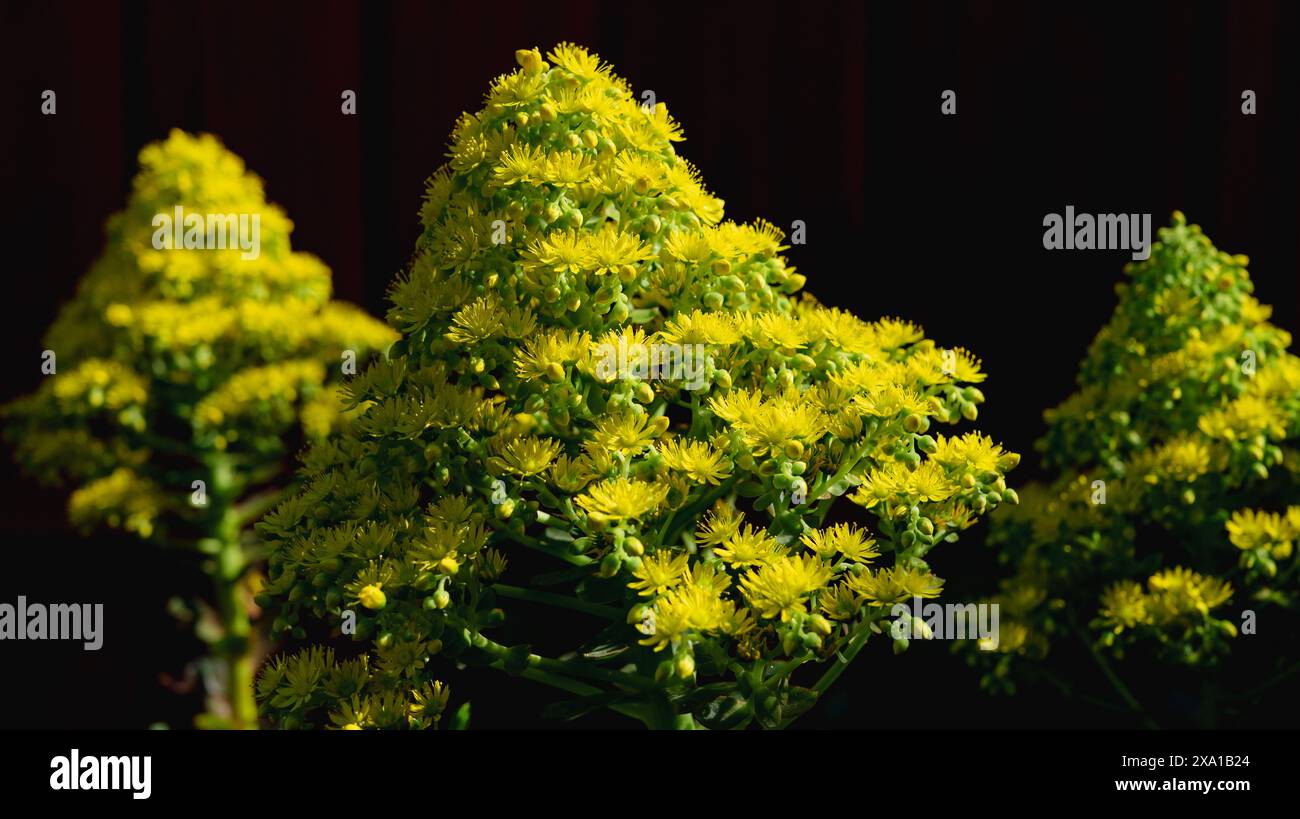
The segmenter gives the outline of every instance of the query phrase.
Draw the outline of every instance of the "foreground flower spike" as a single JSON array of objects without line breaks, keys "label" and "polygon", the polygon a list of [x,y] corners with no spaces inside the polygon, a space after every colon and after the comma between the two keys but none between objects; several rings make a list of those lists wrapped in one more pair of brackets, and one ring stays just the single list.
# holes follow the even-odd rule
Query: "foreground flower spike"
[{"label": "foreground flower spike", "polygon": [[292,479],[289,457],[307,439],[322,437],[336,421],[340,405],[333,383],[340,381],[344,360],[377,352],[397,338],[390,329],[351,306],[330,300],[330,272],[318,259],[289,249],[290,222],[281,211],[265,202],[261,181],[214,138],[173,131],[167,140],[144,147],[128,206],[107,222],[108,245],[46,335],[45,381],[37,392],[3,408],[5,431],[23,465],[43,480],[76,487],[69,502],[70,519],[84,529],[106,523],[155,542],[201,553],[216,585],[215,609],[200,601],[200,623],[219,622],[198,631],[212,645],[214,669],[203,678],[219,680],[203,725],[255,726],[249,605],[255,581],[245,530],[279,495]]},{"label": "foreground flower spike", "polygon": [[[1026,488],[1023,505],[1009,514],[996,514],[991,540],[1020,567],[1002,589],[1003,637],[985,684],[1010,687],[1018,664],[1047,654],[1049,635],[1090,632],[1093,649],[1120,657],[1127,651],[1152,649],[1174,663],[1197,666],[1213,665],[1243,628],[1253,634],[1253,613],[1295,601],[1293,542],[1300,536],[1300,451],[1300,359],[1288,352],[1291,336],[1268,322],[1271,310],[1254,299],[1244,257],[1218,252],[1200,230],[1177,212],[1147,261],[1129,266],[1114,316],[1096,337],[1079,371],[1079,392],[1045,415],[1049,430],[1040,443],[1044,464],[1060,475],[1050,486]],[[1130,707],[1137,701],[1130,690],[1119,692]]]},{"label": "foreground flower spike", "polygon": [[[306,490],[268,515],[259,528],[270,550],[270,580],[259,601],[278,609],[277,631],[303,636],[312,620],[369,644],[369,676],[346,697],[327,674],[309,686],[280,669],[294,668],[301,653],[268,669],[259,686],[263,710],[282,726],[328,726],[404,702],[414,715],[416,696],[434,678],[433,662],[486,665],[561,689],[577,700],[555,706],[554,715],[577,716],[597,708],[613,709],[653,727],[783,726],[814,702],[890,613],[887,601],[935,595],[942,582],[930,572],[928,552],[1013,494],[1002,477],[1018,458],[974,431],[954,438],[931,433],[932,427],[976,417],[980,362],[962,349],[941,349],[911,323],[889,318],[874,323],[817,303],[782,256],[782,232],[764,221],[749,226],[723,221],[723,202],[708,191],[695,167],[673,151],[682,131],[662,103],[641,107],[626,83],[578,46],[516,54],[520,69],[493,82],[482,112],[463,115],[453,134],[449,163],[430,177],[414,261],[393,287],[389,322],[404,334],[386,359],[348,385],[348,404],[357,414],[305,458]],[[509,614],[523,609],[520,625],[574,649],[558,660],[489,636]],[[841,495],[871,510],[873,530],[824,521]],[[793,686],[789,677],[803,665],[823,665],[812,689]],[[546,605],[573,610],[542,620]],[[363,727],[400,724],[359,717]],[[574,629],[573,618],[591,617],[591,627]]]}]

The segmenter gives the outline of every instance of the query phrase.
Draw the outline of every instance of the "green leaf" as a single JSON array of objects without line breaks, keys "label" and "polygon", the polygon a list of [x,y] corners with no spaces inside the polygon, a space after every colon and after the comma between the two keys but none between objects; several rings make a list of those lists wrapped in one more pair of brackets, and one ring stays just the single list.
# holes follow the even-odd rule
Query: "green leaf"
[{"label": "green leaf", "polygon": [[454,730],[458,731],[467,730],[470,722],[471,712],[471,706],[470,702],[466,702],[457,709],[448,726],[448,730]]}]

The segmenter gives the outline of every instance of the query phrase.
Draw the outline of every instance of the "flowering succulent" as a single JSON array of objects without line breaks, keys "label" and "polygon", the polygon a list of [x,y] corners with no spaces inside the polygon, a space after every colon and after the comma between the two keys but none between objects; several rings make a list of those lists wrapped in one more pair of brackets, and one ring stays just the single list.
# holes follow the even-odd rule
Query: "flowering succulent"
[{"label": "flowering succulent", "polygon": [[[225,663],[225,697],[213,690],[213,715],[235,725],[254,725],[248,584],[256,552],[241,534],[278,496],[293,477],[288,457],[303,440],[323,436],[337,421],[340,405],[335,389],[344,359],[377,351],[397,337],[388,327],[348,305],[330,301],[330,272],[317,258],[290,250],[291,221],[264,200],[262,183],[212,136],[195,137],[174,130],[167,140],[144,147],[128,207],[107,221],[108,245],[45,336],[44,381],[38,391],[3,408],[6,436],[14,443],[19,461],[41,480],[75,486],[69,502],[69,518],[82,529],[108,524],[157,543],[201,552],[216,583],[217,611],[205,613],[201,633]],[[222,219],[221,247],[211,247],[213,216]],[[184,221],[179,244],[167,222],[178,215]],[[234,233],[241,221],[246,229],[239,238],[257,240],[240,246]]]},{"label": "flowering succulent", "polygon": [[[429,179],[414,260],[392,288],[389,322],[403,334],[387,356],[348,382],[346,406],[355,414],[305,456],[303,493],[277,507],[258,526],[270,550],[269,581],[259,601],[278,608],[275,630],[303,638],[317,622],[366,645],[360,695],[340,691],[317,648],[277,661],[258,682],[264,714],[281,726],[428,724],[414,717],[437,660],[485,665],[562,689],[577,698],[553,711],[570,717],[606,707],[655,727],[782,726],[806,709],[862,647],[893,602],[940,592],[927,555],[1005,499],[1015,501],[1002,476],[1019,459],[976,431],[947,437],[933,427],[976,418],[984,373],[966,350],[940,348],[910,322],[889,318],[869,323],[800,293],[806,281],[781,256],[783,235],[773,224],[723,221],[723,202],[706,189],[696,168],[673,150],[682,132],[663,104],[640,107],[626,82],[584,49],[564,43],[544,57],[536,49],[517,52],[519,69],[494,81],[481,112],[463,115],[451,139],[450,161]],[[532,622],[534,629],[572,649],[558,660],[488,636],[523,602],[530,613],[551,605],[590,617],[589,631]],[[872,511],[875,526],[824,523],[841,495]],[[353,719],[394,700],[406,703],[407,722]],[[805,663],[827,667],[812,689],[794,686],[790,676]],[[552,571],[522,573],[540,555]]]},{"label": "flowering succulent", "polygon": [[1010,684],[1013,668],[1024,659],[1044,658],[1053,639],[1068,632],[1083,634],[1100,662],[1138,650],[1187,666],[1212,666],[1238,636],[1244,610],[1291,606],[1296,601],[1294,543],[1300,532],[1297,477],[1300,472],[1300,359],[1288,352],[1291,335],[1267,322],[1271,311],[1254,298],[1245,258],[1217,251],[1198,227],[1176,212],[1146,261],[1128,266],[1114,316],[1093,341],[1079,374],[1080,391],[1045,415],[1049,431],[1039,443],[1044,465],[1058,475],[1050,485],[1026,487],[1020,508],[993,516],[992,541],[1017,570],[1001,587],[1003,637],[986,685]]}]

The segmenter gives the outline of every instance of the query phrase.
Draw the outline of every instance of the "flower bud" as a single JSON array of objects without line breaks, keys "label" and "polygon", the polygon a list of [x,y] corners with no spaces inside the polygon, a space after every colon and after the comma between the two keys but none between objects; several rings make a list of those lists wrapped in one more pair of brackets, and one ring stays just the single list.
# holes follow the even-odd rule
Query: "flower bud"
[{"label": "flower bud", "polygon": [[516,60],[523,70],[526,75],[536,75],[541,73],[549,67],[543,59],[537,47],[532,49],[523,49],[517,50],[515,54]]},{"label": "flower bud", "polygon": [[830,621],[820,614],[813,613],[810,617],[808,622],[814,632],[823,636],[830,636],[832,632],[833,627]]},{"label": "flower bud", "polygon": [[383,609],[386,605],[386,596],[378,584],[368,584],[361,589],[358,593],[359,602],[365,607],[372,610],[378,610]]},{"label": "flower bud", "polygon": [[618,554],[611,552],[602,559],[599,566],[598,575],[603,578],[612,578],[618,573],[622,566],[622,559]]},{"label": "flower bud", "polygon": [[692,655],[687,654],[677,659],[675,666],[676,675],[681,679],[688,679],[694,674],[695,668],[695,662]]}]

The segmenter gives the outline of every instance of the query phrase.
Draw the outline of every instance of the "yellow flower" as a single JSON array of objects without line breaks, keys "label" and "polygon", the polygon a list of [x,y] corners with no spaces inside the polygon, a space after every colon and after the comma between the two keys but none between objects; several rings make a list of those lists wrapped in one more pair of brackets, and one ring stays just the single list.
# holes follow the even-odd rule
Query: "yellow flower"
[{"label": "yellow flower", "polygon": [[732,466],[730,461],[721,453],[715,450],[705,442],[673,438],[663,443],[660,447],[661,456],[670,469],[683,472],[695,483],[717,485],[731,474]]},{"label": "yellow flower", "polygon": [[1100,614],[1116,634],[1127,628],[1131,628],[1150,622],[1150,617],[1147,611],[1146,598],[1141,586],[1135,582],[1126,580],[1114,583],[1103,592],[1100,599]]},{"label": "yellow flower", "polygon": [[539,332],[524,340],[523,348],[516,353],[516,368],[520,378],[531,379],[547,378],[555,381],[562,380],[566,375],[565,366],[584,359],[589,354],[590,336],[585,332],[558,330],[552,329]]},{"label": "yellow flower", "polygon": [[510,473],[524,477],[539,474],[547,470],[560,451],[562,445],[554,439],[545,438],[523,437],[508,441],[501,449],[500,457],[506,468]]},{"label": "yellow flower", "polygon": [[824,587],[831,579],[831,570],[812,554],[793,557],[785,556],[777,558],[761,566],[755,571],[746,572],[741,578],[741,586],[751,606],[765,618],[780,617],[783,621],[789,619],[792,614],[805,611],[805,599],[807,595]]},{"label": "yellow flower", "polygon": [[551,61],[556,65],[582,80],[609,80],[611,70],[609,66],[602,63],[598,56],[592,55],[582,47],[568,43],[560,43],[548,55]]},{"label": "yellow flower", "polygon": [[761,566],[784,555],[786,550],[773,538],[764,531],[745,524],[738,533],[732,536],[724,546],[715,549],[715,554],[731,567]]},{"label": "yellow flower", "polygon": [[746,622],[743,616],[738,616],[734,602],[723,600],[709,588],[689,583],[672,589],[658,599],[652,609],[653,615],[649,621],[650,635],[639,642],[643,645],[652,646],[656,652],[680,642],[693,632],[703,635],[720,631],[733,635],[745,629]]},{"label": "yellow flower", "polygon": [[1149,605],[1153,618],[1157,624],[1164,624],[1183,615],[1196,613],[1202,616],[1208,615],[1209,611],[1229,600],[1233,592],[1230,584],[1213,577],[1205,577],[1191,570],[1180,566],[1152,575],[1148,581],[1151,601]]},{"label": "yellow flower", "polygon": [[734,344],[740,340],[740,334],[733,321],[727,314],[705,313],[697,309],[689,313],[678,313],[667,322],[660,334],[664,341],[677,344],[703,344],[726,345]]},{"label": "yellow flower", "polygon": [[646,414],[629,410],[619,414],[602,416],[596,423],[584,448],[590,451],[602,450],[630,457],[638,454],[650,447],[667,429],[669,419],[665,416],[650,417]]},{"label": "yellow flower", "polygon": [[875,546],[875,540],[860,528],[845,523],[819,530],[813,529],[801,536],[801,542],[823,560],[832,560],[837,553],[852,561],[865,562],[880,555]]},{"label": "yellow flower", "polygon": [[599,232],[588,236],[587,239],[590,262],[595,273],[604,274],[616,271],[624,265],[635,265],[653,256],[653,251],[638,236],[622,232],[611,226],[607,226]]},{"label": "yellow flower", "polygon": [[629,588],[637,589],[640,596],[654,596],[680,584],[688,574],[688,556],[683,553],[675,554],[665,550],[643,557],[640,567],[632,571],[637,580],[628,584]]},{"label": "yellow flower", "polygon": [[1284,523],[1282,515],[1249,509],[1235,511],[1226,525],[1230,543],[1243,550],[1251,550],[1259,548],[1271,548],[1285,539],[1283,535]]},{"label": "yellow flower", "polygon": [[972,432],[959,437],[936,436],[936,451],[929,456],[931,460],[944,466],[968,470],[975,474],[1000,471],[1007,456],[1000,445],[995,444],[992,439],[977,432]]},{"label": "yellow flower", "polygon": [[714,505],[696,529],[696,540],[703,547],[717,547],[726,543],[738,534],[743,518],[739,511],[724,501],[719,500]]},{"label": "yellow flower", "polygon": [[654,512],[663,504],[668,492],[668,487],[624,478],[616,478],[603,481],[588,488],[586,492],[577,498],[577,502],[591,517],[613,520],[635,519],[642,518]]},{"label": "yellow flower", "polygon": [[459,344],[472,345],[493,337],[502,330],[503,312],[500,300],[493,296],[479,298],[459,310],[452,319],[453,328],[445,334],[448,339]]},{"label": "yellow flower", "polygon": [[932,598],[937,596],[942,589],[943,581],[930,573],[899,567],[880,569],[874,572],[867,570],[857,575],[849,574],[846,581],[850,589],[874,606],[885,606],[905,601],[912,597]]}]

